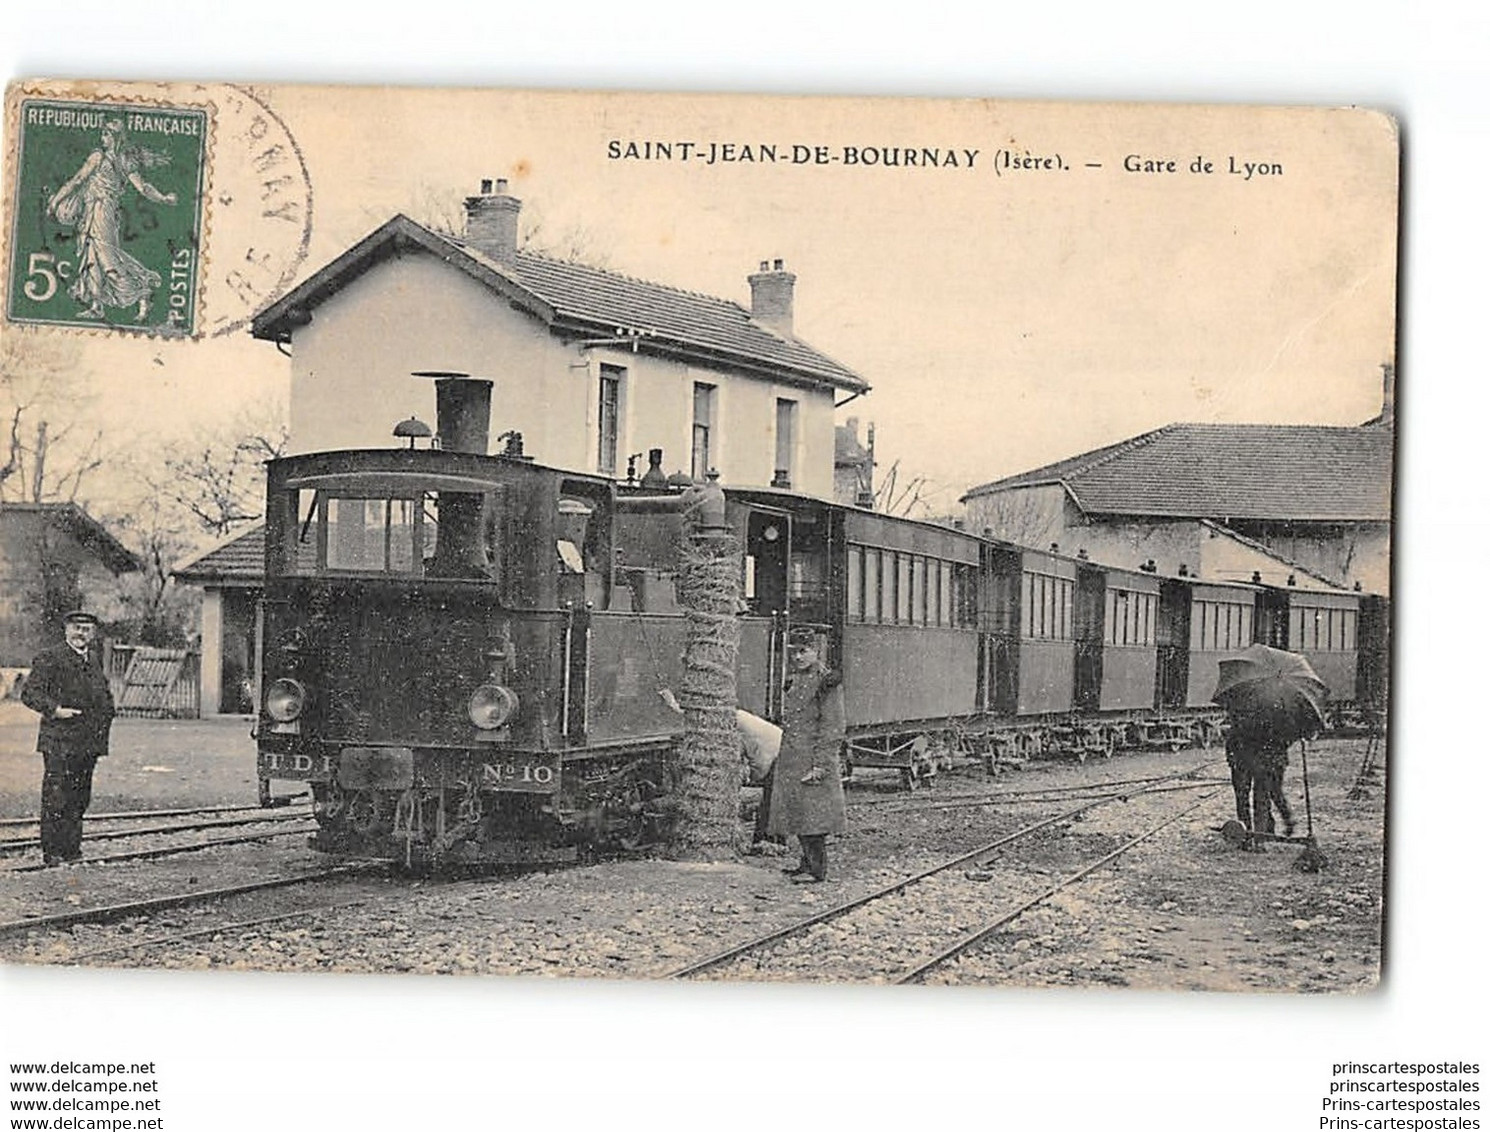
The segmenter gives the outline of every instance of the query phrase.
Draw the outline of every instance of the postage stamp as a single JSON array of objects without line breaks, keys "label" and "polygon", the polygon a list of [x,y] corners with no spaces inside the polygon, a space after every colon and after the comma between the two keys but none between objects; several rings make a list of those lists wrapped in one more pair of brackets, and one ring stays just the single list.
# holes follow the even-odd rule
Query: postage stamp
[{"label": "postage stamp", "polygon": [[7,316],[15,322],[116,328],[187,337],[197,331],[203,213],[209,119],[206,107],[29,98],[21,100],[18,128],[19,149],[14,186]]}]

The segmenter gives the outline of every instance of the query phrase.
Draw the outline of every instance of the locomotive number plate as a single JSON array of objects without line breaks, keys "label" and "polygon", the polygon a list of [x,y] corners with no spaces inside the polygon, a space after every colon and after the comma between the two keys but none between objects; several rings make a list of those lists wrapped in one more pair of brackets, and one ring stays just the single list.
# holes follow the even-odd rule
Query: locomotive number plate
[{"label": "locomotive number plate", "polygon": [[522,753],[505,753],[500,756],[483,759],[481,766],[481,786],[485,789],[519,792],[546,793],[557,792],[560,784],[559,762],[556,756]]}]

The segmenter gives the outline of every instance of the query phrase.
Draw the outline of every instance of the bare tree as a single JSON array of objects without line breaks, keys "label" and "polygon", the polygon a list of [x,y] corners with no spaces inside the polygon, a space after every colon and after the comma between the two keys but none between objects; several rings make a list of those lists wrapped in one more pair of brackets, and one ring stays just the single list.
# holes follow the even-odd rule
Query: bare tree
[{"label": "bare tree", "polygon": [[0,414],[4,421],[3,461],[0,465],[0,501],[77,501],[86,479],[103,464],[105,457],[102,433],[79,423],[92,400],[81,366],[81,348],[75,339],[11,326],[0,337]]},{"label": "bare tree", "polygon": [[133,499],[124,502],[108,520],[116,535],[141,558],[143,570],[119,579],[118,597],[138,643],[175,648],[190,642],[200,596],[194,589],[174,585],[172,568],[187,555],[261,517],[264,504],[264,460],[282,455],[289,441],[284,406],[272,403],[240,412],[185,439],[163,443],[153,441],[118,462],[118,481],[133,483]]},{"label": "bare tree", "polygon": [[994,536],[1023,546],[1042,547],[1061,538],[1064,531],[1062,501],[1052,502],[1050,492],[1043,488],[1024,488],[982,496],[970,508],[976,515],[974,526],[989,529]]},{"label": "bare tree", "polygon": [[885,514],[928,521],[947,521],[956,510],[953,489],[924,475],[907,475],[902,482],[902,466],[898,459],[893,461],[874,492],[874,509]]},{"label": "bare tree", "polygon": [[284,454],[290,437],[283,405],[272,404],[241,412],[217,428],[198,433],[189,441],[180,441],[163,446],[157,467],[145,479],[158,495],[180,507],[188,519],[186,526],[219,538],[262,516],[264,500],[263,462]]}]

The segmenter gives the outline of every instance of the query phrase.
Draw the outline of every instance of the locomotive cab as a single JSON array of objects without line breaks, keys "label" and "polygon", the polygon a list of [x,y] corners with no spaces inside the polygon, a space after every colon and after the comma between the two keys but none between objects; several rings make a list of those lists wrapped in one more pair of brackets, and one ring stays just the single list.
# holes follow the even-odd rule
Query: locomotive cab
[{"label": "locomotive cab", "polygon": [[566,755],[585,745],[590,703],[589,610],[607,605],[612,588],[612,484],[602,479],[546,468],[525,459],[426,449],[318,453],[272,461],[269,470],[263,641],[266,690],[259,720],[260,777],[310,781],[317,800],[321,847],[413,856],[472,839],[511,842],[584,808],[564,797]]}]

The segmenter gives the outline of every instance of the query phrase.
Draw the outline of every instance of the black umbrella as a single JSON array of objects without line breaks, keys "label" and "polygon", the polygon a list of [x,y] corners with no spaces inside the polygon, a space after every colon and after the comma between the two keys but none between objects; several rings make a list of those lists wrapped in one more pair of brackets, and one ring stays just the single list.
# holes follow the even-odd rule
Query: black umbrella
[{"label": "black umbrella", "polygon": [[[1325,707],[1329,690],[1303,656],[1256,643],[1235,656],[1219,661],[1219,679],[1213,701],[1225,707],[1234,727],[1255,735],[1267,735],[1286,746],[1297,740],[1307,740],[1326,727]],[[1307,828],[1304,851],[1294,864],[1299,871],[1316,872],[1327,863],[1314,837],[1308,774],[1306,742],[1301,747]]]},{"label": "black umbrella", "polygon": [[1219,662],[1219,678],[1213,701],[1226,708],[1234,726],[1255,734],[1266,734],[1286,745],[1316,734],[1326,726],[1325,710],[1328,694],[1327,687],[1303,656],[1255,643],[1235,656],[1224,658]]}]

